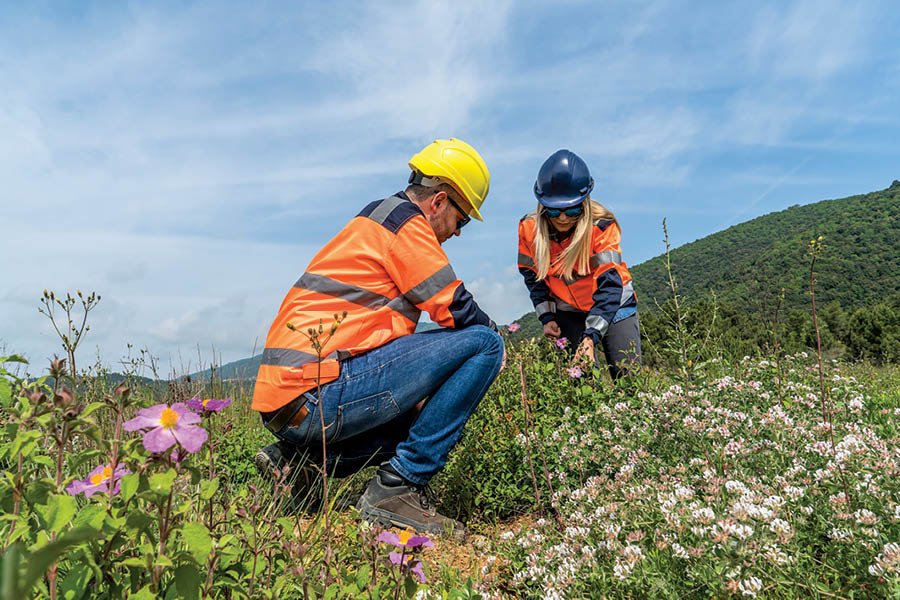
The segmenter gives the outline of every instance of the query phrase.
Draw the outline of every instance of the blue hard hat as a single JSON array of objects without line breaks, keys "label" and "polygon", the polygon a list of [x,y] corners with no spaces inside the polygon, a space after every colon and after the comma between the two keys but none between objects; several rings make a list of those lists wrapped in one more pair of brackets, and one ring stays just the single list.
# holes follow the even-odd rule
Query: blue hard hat
[{"label": "blue hard hat", "polygon": [[583,202],[593,189],[594,183],[586,163],[574,153],[564,148],[554,153],[544,162],[539,171],[534,187],[534,193],[539,202],[544,206],[550,208],[567,208]]}]

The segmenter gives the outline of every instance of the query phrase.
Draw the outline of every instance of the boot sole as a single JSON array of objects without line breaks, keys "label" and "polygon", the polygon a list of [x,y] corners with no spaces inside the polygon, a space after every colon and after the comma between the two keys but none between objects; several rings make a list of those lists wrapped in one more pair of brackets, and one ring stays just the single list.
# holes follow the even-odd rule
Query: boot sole
[{"label": "boot sole", "polygon": [[[431,526],[409,519],[388,511],[374,507],[362,496],[357,503],[356,507],[360,514],[365,520],[379,525],[386,528],[397,527],[401,529],[412,528],[418,533],[439,536],[447,535],[446,528],[438,526]],[[448,535],[456,541],[464,541],[467,531],[454,528]]]},{"label": "boot sole", "polygon": [[265,452],[259,451],[254,457],[254,462],[260,474],[271,479],[275,477],[274,471],[278,467]]}]

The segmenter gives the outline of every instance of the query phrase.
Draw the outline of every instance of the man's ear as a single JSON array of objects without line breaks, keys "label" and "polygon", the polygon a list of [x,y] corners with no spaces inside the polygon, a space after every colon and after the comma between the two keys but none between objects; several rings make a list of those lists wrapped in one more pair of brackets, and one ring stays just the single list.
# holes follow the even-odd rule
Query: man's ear
[{"label": "man's ear", "polygon": [[433,212],[438,212],[440,208],[447,200],[448,196],[445,191],[438,191],[432,196],[431,203],[431,207]]}]

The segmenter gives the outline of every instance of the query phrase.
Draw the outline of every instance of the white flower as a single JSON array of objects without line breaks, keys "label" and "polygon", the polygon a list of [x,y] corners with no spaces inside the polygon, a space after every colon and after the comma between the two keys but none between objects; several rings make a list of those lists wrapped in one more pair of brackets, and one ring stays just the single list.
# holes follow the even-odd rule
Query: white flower
[{"label": "white flower", "polygon": [[682,545],[677,543],[673,543],[671,547],[675,556],[682,559],[688,559],[689,555]]},{"label": "white flower", "polygon": [[779,518],[775,518],[770,524],[769,527],[770,531],[771,531],[780,537],[784,537],[790,535],[791,531],[791,527],[789,523]]},{"label": "white flower", "polygon": [[762,583],[759,578],[751,576],[743,580],[739,584],[739,589],[744,596],[755,598],[760,590],[762,589]]},{"label": "white flower", "polygon": [[644,558],[643,552],[640,547],[633,545],[628,545],[624,550],[624,557],[626,561],[630,563],[634,563],[638,562]]},{"label": "white flower", "polygon": [[614,567],[614,576],[622,580],[626,579],[631,573],[634,567],[634,563],[624,563],[617,561]]}]

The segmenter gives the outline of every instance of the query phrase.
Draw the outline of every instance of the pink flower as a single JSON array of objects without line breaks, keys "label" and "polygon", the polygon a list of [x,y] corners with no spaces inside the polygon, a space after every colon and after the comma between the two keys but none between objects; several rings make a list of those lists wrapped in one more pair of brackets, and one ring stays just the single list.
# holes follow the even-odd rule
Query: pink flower
[{"label": "pink flower", "polygon": [[110,484],[113,483],[112,495],[118,494],[120,490],[120,481],[121,477],[131,473],[124,465],[117,465],[114,475],[110,465],[106,464],[98,467],[93,470],[86,479],[73,481],[66,489],[67,493],[74,496],[84,492],[86,497],[92,497],[95,493],[102,492],[109,492]]},{"label": "pink flower", "polygon": [[518,331],[521,327],[519,323],[514,322],[514,323],[509,324],[507,328],[509,332],[513,332]]},{"label": "pink flower", "polygon": [[190,411],[184,403],[176,403],[170,407],[164,404],[160,404],[146,409],[139,410],[136,417],[124,423],[123,428],[128,431],[146,430],[142,441],[146,450],[156,453],[168,450],[173,444],[177,443],[190,453],[197,452],[209,436],[203,428],[194,425],[202,420],[200,416]]},{"label": "pink flower", "polygon": [[419,581],[419,582],[424,584],[426,581],[423,568],[423,563],[419,560],[413,557],[413,555],[394,551],[394,552],[389,553],[389,560],[394,565],[402,565],[405,571],[415,574]]},{"label": "pink flower", "polygon": [[571,378],[581,378],[583,374],[582,369],[578,366],[574,366],[566,369],[568,373]]},{"label": "pink flower", "polygon": [[566,337],[561,337],[557,339],[555,343],[558,348],[563,349],[568,345],[568,341]]},{"label": "pink flower", "polygon": [[433,543],[427,536],[415,536],[408,531],[402,531],[399,535],[390,531],[382,531],[377,538],[377,541],[390,544],[398,548],[405,548],[434,547]]},{"label": "pink flower", "polygon": [[210,398],[202,400],[198,397],[194,397],[187,401],[187,406],[193,410],[203,413],[217,413],[232,404],[232,401],[230,397],[223,399],[214,399]]}]

